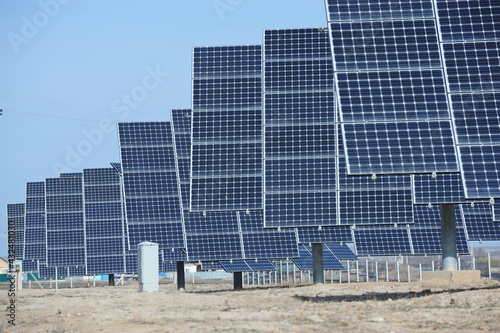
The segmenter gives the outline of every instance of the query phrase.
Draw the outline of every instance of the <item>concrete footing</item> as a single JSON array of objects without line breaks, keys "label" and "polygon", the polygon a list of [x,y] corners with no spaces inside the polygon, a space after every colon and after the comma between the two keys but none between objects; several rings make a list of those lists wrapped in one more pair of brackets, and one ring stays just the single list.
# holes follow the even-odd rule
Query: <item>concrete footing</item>
[{"label": "concrete footing", "polygon": [[434,279],[446,279],[455,282],[465,281],[468,282],[475,282],[481,280],[481,272],[478,270],[466,270],[462,271],[422,271],[422,277],[423,281],[428,281]]}]

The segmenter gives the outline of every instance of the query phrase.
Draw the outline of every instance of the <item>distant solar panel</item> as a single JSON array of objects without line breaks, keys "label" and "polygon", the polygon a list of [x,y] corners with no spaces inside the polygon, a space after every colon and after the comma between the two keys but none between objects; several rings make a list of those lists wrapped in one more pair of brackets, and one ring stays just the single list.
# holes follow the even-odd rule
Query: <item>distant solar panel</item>
[{"label": "distant solar panel", "polygon": [[298,241],[300,244],[321,243],[348,243],[353,242],[353,236],[351,226],[336,226],[332,227],[321,227],[321,229],[317,227],[303,227],[297,228],[298,236]]},{"label": "distant solar panel", "polygon": [[[301,270],[312,270],[313,268],[312,247],[304,244],[299,245],[300,258],[293,258],[292,260],[297,267]],[[330,248],[323,244],[323,265],[324,269],[333,270],[341,270],[345,268],[330,249]]]},{"label": "distant solar panel", "polygon": [[348,170],[349,174],[459,172],[448,104],[436,22],[431,1],[414,0],[408,1],[374,2],[370,1],[349,2],[345,0],[327,0],[329,28],[342,126]]},{"label": "distant solar panel", "polygon": [[169,122],[138,122],[136,123],[119,123],[118,128],[126,217],[129,239],[129,249],[134,250],[140,242],[147,241],[158,243],[160,249],[177,248],[184,248],[184,244],[180,197],[176,177],[176,171],[172,135]]},{"label": "distant solar panel", "polygon": [[45,181],[45,202],[47,253],[47,267],[56,267],[85,266],[85,237],[84,214],[83,184],[81,174],[79,176],[75,176],[59,178],[47,178]]},{"label": "distant solar panel", "polygon": [[119,175],[114,168],[83,169],[83,181],[85,201],[85,226],[86,236],[85,240],[87,255],[86,259],[87,275],[95,275],[134,272],[136,267],[130,268],[126,268],[126,255],[136,256],[128,251],[127,237],[123,205],[123,200],[121,183]]},{"label": "distant solar panel", "polygon": [[26,204],[25,227],[25,233],[24,256],[26,260],[46,260],[46,233],[45,210],[45,183],[43,182],[28,182],[26,186]]},{"label": "distant solar panel", "polygon": [[346,244],[325,244],[325,247],[331,251],[335,256],[337,259],[342,260],[356,260],[358,259],[356,255],[354,253]]},{"label": "distant solar panel", "polygon": [[409,226],[402,225],[397,227],[391,226],[359,226],[354,229],[354,237],[356,250],[356,254],[359,256],[374,255],[384,256],[391,255],[412,255],[411,238]]},{"label": "distant solar panel", "polygon": [[465,188],[466,198],[487,198],[500,197],[500,131],[500,74],[498,69],[500,65],[500,8],[496,2],[492,1],[473,0],[469,1],[442,0],[436,2],[442,34],[442,44],[449,84],[447,89],[450,96],[457,136],[459,157],[463,166],[462,180]]},{"label": "distant solar panel", "polygon": [[201,262],[201,268],[203,271],[207,271],[212,270],[212,271],[216,270],[220,270],[223,269],[223,268],[219,262]]},{"label": "distant solar panel", "polygon": [[296,230],[278,231],[274,229],[264,229],[262,211],[233,212],[224,212],[190,213],[188,205],[189,189],[189,153],[191,128],[189,120],[192,114],[189,109],[172,110],[173,133],[175,140],[175,149],[179,180],[182,196],[183,211],[186,239],[186,252],[188,261],[207,261],[241,259],[257,259],[286,258],[298,255]]},{"label": "distant solar panel", "polygon": [[471,241],[500,240],[500,224],[493,221],[492,213],[489,204],[475,204],[474,206],[468,205],[461,205],[460,208],[463,220],[465,224],[467,239]]},{"label": "distant solar panel", "polygon": [[351,224],[412,223],[411,184],[409,176],[385,176],[374,181],[368,177],[359,178],[347,177],[344,152],[338,125],[330,47],[327,28],[308,29],[264,30],[264,67],[265,119],[264,123],[265,145],[265,227],[321,226],[326,225]]},{"label": "distant solar panel", "polygon": [[247,260],[234,260],[230,261],[220,261],[219,263],[227,273],[236,272],[261,271],[273,271],[277,268],[268,260],[261,260],[257,261]]},{"label": "distant solar panel", "polygon": [[[418,255],[425,255],[442,254],[441,235],[441,211],[439,205],[429,207],[425,206],[415,206],[415,223],[410,226],[410,233],[412,242],[413,254]],[[469,252],[468,244],[459,205],[456,205],[455,210],[456,240],[457,254],[468,254]]]},{"label": "distant solar panel", "polygon": [[14,240],[15,256],[14,256],[16,260],[24,260],[24,247],[25,225],[25,203],[20,203],[18,204],[7,204],[7,218],[9,222],[9,228],[11,225],[11,220],[14,224],[13,225],[15,229],[15,235]]},{"label": "distant solar panel", "polygon": [[209,211],[225,211],[262,209],[262,130],[261,45],[245,46],[195,47],[193,51],[193,108],[192,125],[193,129],[191,157],[191,187],[190,210],[194,212]]}]

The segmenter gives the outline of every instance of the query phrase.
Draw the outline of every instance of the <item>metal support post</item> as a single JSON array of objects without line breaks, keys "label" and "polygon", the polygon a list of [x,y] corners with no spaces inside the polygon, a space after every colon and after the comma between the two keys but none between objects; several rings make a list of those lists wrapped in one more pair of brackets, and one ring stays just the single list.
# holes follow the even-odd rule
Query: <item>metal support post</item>
[{"label": "metal support post", "polygon": [[454,204],[441,204],[441,233],[442,255],[442,261],[443,271],[456,271],[458,266],[457,254],[456,245],[456,234],[455,217]]},{"label": "metal support post", "polygon": [[239,290],[243,289],[243,281],[242,272],[234,272],[233,275],[233,282],[234,290]]},{"label": "metal support post", "polygon": [[177,287],[179,291],[181,291],[185,289],[185,273],[184,262],[182,261],[178,261],[177,263],[176,261],[177,279]]},{"label": "metal support post", "polygon": [[312,244],[312,249],[313,271],[313,280],[314,284],[320,284],[324,283],[324,274],[323,251],[323,247],[321,243],[316,243]]}]

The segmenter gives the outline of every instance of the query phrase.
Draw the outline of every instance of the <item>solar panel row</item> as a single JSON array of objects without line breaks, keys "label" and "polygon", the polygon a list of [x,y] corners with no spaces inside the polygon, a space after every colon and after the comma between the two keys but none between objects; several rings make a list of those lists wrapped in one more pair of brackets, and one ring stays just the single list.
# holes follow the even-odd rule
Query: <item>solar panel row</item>
[{"label": "solar panel row", "polygon": [[14,237],[14,251],[15,249],[14,258],[17,260],[23,260],[24,256],[24,249],[25,227],[25,203],[20,203],[18,204],[7,204],[7,216],[9,231],[10,233],[10,227],[13,226],[15,234]]}]

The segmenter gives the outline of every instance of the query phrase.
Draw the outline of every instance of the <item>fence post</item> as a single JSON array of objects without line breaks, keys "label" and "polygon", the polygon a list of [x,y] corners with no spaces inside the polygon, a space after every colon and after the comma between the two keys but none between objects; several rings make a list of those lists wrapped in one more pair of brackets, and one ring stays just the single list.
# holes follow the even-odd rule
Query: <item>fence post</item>
[{"label": "fence post", "polygon": [[419,279],[420,281],[424,280],[422,278],[422,265],[423,264],[419,263]]},{"label": "fence post", "polygon": [[491,267],[491,253],[489,253],[487,254],[488,266],[488,277],[491,281],[492,278]]},{"label": "fence post", "polygon": [[386,281],[389,282],[389,262],[387,261],[385,262],[386,276]]}]

